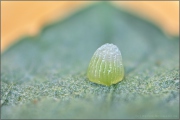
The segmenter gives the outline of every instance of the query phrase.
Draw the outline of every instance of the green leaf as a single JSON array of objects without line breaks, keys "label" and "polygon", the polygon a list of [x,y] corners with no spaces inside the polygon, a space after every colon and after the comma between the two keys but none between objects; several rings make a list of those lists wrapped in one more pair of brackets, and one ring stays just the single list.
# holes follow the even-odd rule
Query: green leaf
[{"label": "green leaf", "polygon": [[[124,11],[116,8],[109,3],[103,2],[88,7],[72,15],[68,18],[64,20],[45,27],[38,36],[32,37],[25,37],[1,55],[1,104],[2,118],[6,119],[33,118],[51,118],[82,118],[86,119],[101,118],[135,118],[137,119],[144,118],[179,119],[179,37],[174,38],[166,35],[158,28],[151,23]],[[112,43],[118,46],[122,54],[123,63],[125,68],[125,78],[120,82],[109,87],[93,83],[89,81],[86,75],[87,68],[91,58],[96,49],[106,43]]]}]

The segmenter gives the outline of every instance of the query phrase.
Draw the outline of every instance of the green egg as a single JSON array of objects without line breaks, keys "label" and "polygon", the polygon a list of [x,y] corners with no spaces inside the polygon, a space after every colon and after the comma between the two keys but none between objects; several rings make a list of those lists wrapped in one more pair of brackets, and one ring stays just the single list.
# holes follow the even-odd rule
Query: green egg
[{"label": "green egg", "polygon": [[88,79],[92,82],[104,85],[109,86],[113,84],[115,84],[122,80],[124,76],[124,68],[123,66],[121,53],[116,45],[111,44],[107,43],[103,45],[96,50],[90,61],[87,73]]}]

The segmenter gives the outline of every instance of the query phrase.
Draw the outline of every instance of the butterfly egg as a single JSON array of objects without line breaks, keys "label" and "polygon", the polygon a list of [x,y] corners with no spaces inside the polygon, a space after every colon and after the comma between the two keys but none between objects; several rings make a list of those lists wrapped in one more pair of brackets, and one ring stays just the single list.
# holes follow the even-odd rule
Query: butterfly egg
[{"label": "butterfly egg", "polygon": [[123,79],[124,75],[124,68],[123,66],[121,53],[116,45],[111,44],[107,43],[103,45],[96,50],[90,61],[87,73],[87,75],[90,81],[100,84],[109,86],[113,84],[115,84]]}]

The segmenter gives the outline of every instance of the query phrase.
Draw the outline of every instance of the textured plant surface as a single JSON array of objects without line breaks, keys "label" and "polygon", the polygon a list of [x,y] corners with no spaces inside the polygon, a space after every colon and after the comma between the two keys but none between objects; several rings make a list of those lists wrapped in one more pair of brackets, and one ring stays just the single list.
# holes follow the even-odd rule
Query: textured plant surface
[{"label": "textured plant surface", "polygon": [[[166,119],[179,118],[179,42],[178,38],[172,38],[165,35],[157,27],[150,23],[137,17],[116,8],[107,3],[99,3],[82,10],[63,21],[55,23],[44,28],[38,36],[32,37],[25,37],[19,42],[13,46],[1,55],[1,118],[157,118]],[[87,80],[86,73],[90,60],[94,52],[97,48],[106,43],[113,43],[120,49],[123,56],[123,63],[125,70],[125,76],[122,81],[109,87],[93,83]]]}]

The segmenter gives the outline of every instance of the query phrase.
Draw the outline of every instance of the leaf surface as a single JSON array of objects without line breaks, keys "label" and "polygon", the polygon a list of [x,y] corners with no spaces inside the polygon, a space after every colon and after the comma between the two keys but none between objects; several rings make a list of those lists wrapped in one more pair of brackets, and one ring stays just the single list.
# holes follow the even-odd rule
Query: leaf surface
[{"label": "leaf surface", "polygon": [[[40,34],[34,37],[25,37],[1,55],[1,102],[2,118],[37,118],[75,118],[91,118],[130,118],[153,118],[170,119],[179,118],[179,37],[173,38],[165,35],[161,30],[151,23],[126,12],[116,8],[110,4],[102,2],[88,7],[72,15],[66,19],[45,27]],[[91,58],[96,49],[106,43],[112,43],[118,46],[121,52],[125,71],[125,78],[120,82],[109,87],[100,85],[90,82],[86,76],[87,68]]]}]

